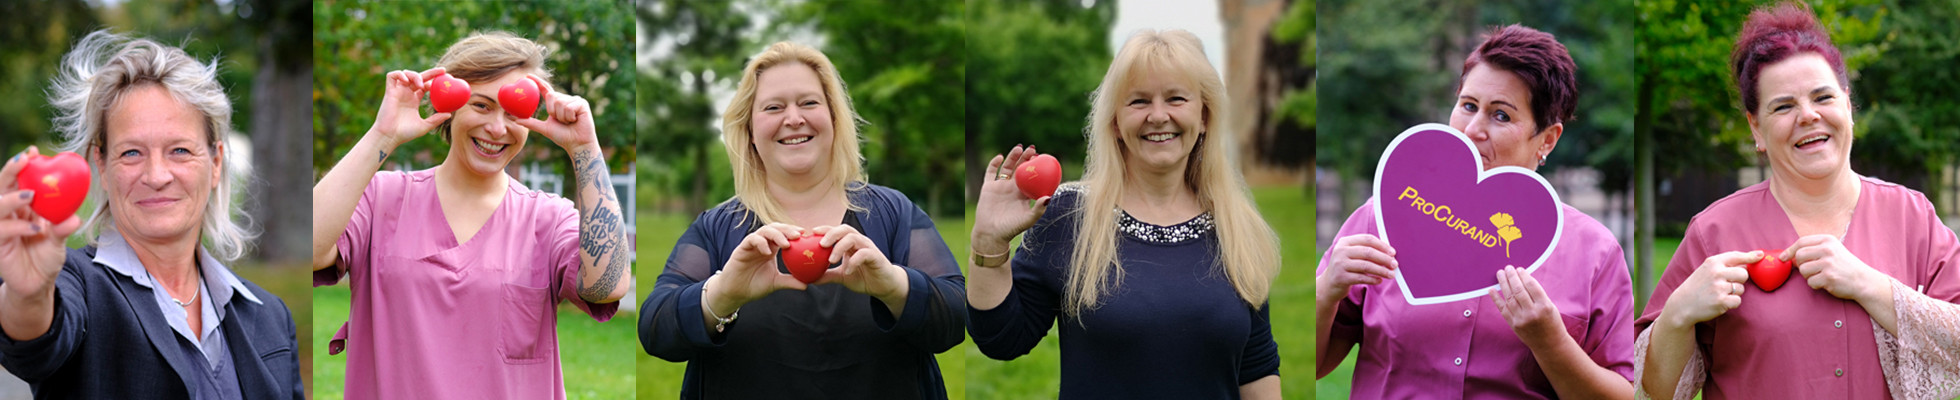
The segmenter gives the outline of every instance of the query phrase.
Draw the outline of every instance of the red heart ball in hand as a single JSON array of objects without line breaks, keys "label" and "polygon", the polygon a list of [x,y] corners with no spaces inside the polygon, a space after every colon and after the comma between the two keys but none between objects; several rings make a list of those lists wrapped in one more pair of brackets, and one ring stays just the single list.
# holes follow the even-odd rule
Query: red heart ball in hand
[{"label": "red heart ball in hand", "polygon": [[1014,174],[1016,184],[1023,195],[1030,199],[1037,199],[1047,196],[1052,196],[1061,182],[1061,167],[1058,160],[1049,154],[1040,154],[1029,160],[1025,161],[1018,166]]},{"label": "red heart ball in hand", "polygon": [[794,278],[806,284],[811,284],[821,278],[830,265],[829,259],[831,254],[831,249],[820,246],[821,236],[807,236],[797,239],[791,240],[788,246],[784,247],[781,251],[782,262]]},{"label": "red heart ball in hand", "polygon": [[531,118],[539,108],[541,101],[541,95],[540,90],[535,82],[527,77],[527,78],[502,86],[498,93],[498,102],[507,113],[520,118]]},{"label": "red heart ball in hand", "polygon": [[469,83],[461,79],[446,75],[435,77],[428,87],[430,102],[436,112],[443,113],[453,112],[461,108],[467,101],[471,95]]},{"label": "red heart ball in hand", "polygon": [[1782,250],[1762,250],[1764,254],[1763,260],[1746,265],[1751,281],[1766,292],[1773,291],[1783,285],[1791,274],[1793,266],[1791,262],[1778,259]]},{"label": "red heart ball in hand", "polygon": [[63,152],[51,157],[43,156],[38,154],[30,155],[16,177],[20,189],[34,191],[30,207],[35,213],[54,223],[61,223],[73,215],[82,204],[89,191],[90,179],[89,167],[82,157],[72,152]]}]

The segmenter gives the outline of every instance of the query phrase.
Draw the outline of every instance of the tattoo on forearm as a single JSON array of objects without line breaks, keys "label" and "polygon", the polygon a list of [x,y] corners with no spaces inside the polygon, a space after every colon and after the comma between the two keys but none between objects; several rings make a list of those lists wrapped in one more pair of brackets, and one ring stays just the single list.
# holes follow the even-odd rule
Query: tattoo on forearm
[{"label": "tattoo on forearm", "polygon": [[384,150],[379,151],[378,163],[384,163],[388,156],[387,152]]},{"label": "tattoo on forearm", "polygon": [[575,175],[581,195],[585,193],[584,189],[590,187],[597,196],[588,206],[581,208],[580,248],[593,258],[592,266],[604,268],[601,276],[592,285],[582,285],[579,291],[580,297],[588,301],[604,300],[615,289],[628,266],[628,255],[623,233],[623,216],[616,210],[617,200],[604,164],[603,156],[594,150],[582,150],[573,156]]}]

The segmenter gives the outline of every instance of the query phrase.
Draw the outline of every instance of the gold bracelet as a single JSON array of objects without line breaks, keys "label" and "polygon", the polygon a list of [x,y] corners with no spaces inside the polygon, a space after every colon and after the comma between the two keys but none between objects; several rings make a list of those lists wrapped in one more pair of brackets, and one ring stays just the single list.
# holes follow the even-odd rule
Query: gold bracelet
[{"label": "gold bracelet", "polygon": [[969,261],[973,266],[989,268],[996,267],[1003,265],[1008,261],[1008,256],[1011,251],[993,255],[989,255],[981,254],[969,246],[969,251],[972,256]]}]

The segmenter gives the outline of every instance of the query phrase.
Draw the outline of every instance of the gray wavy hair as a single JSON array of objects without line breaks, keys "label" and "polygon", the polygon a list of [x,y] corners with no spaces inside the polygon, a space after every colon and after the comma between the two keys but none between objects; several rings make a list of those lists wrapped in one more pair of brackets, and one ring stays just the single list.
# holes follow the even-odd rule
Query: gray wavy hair
[{"label": "gray wavy hair", "polygon": [[[149,39],[132,38],[100,29],[84,37],[66,54],[49,90],[49,103],[55,109],[54,128],[62,137],[61,150],[84,154],[95,153],[88,160],[106,159],[106,114],[121,98],[135,89],[155,85],[204,114],[207,141],[214,151],[225,143],[231,132],[232,105],[218,80],[217,58],[202,63],[178,47],[168,46]],[[228,157],[216,186],[209,197],[201,229],[201,243],[212,257],[229,262],[238,259],[246,252],[257,233],[250,228],[250,217],[237,210],[239,192],[249,171],[241,156]],[[93,245],[104,228],[112,226],[113,217],[106,201],[96,201],[88,212],[81,231]],[[91,165],[91,197],[101,199],[106,197],[101,165]]]}]

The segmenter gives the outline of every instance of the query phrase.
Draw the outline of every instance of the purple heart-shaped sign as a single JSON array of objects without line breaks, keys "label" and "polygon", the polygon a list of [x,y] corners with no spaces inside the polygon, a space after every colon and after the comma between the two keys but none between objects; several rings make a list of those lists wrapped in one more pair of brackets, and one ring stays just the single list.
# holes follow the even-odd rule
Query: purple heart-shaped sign
[{"label": "purple heart-shaped sign", "polygon": [[1547,259],[1562,232],[1563,220],[1559,199],[1547,181],[1531,170],[1507,165],[1487,170],[1468,136],[1446,125],[1432,123],[1415,126],[1403,132],[1389,145],[1378,166],[1374,191],[1375,221],[1383,239],[1395,247],[1399,269],[1395,275],[1406,301],[1417,305],[1449,302],[1482,296],[1497,285],[1495,272],[1507,266],[1520,266],[1532,273]]}]

